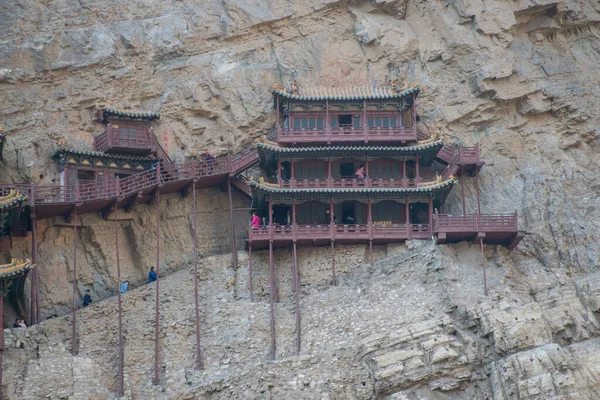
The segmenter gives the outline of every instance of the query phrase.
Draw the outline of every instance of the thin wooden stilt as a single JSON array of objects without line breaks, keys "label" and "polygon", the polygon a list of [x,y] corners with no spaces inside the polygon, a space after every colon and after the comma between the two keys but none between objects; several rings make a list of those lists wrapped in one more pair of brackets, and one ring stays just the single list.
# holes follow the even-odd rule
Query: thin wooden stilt
[{"label": "thin wooden stilt", "polygon": [[295,295],[296,324],[296,352],[299,356],[301,348],[301,319],[300,296],[300,289],[298,268],[296,243],[294,240],[293,245],[292,257],[294,269]]},{"label": "thin wooden stilt", "polygon": [[200,327],[199,304],[198,292],[199,288],[198,275],[198,265],[197,242],[197,226],[196,191],[196,183],[194,180],[192,184],[193,202],[193,242],[194,250],[193,248],[194,268],[194,289],[195,311],[196,346],[196,366],[199,371],[203,368],[200,339]]},{"label": "thin wooden stilt", "polygon": [[270,353],[271,359],[275,359],[276,355],[275,318],[275,313],[274,308],[276,288],[275,281],[275,272],[273,256],[273,242],[269,240],[269,251],[270,273],[270,288],[271,292],[270,299],[270,320],[271,342]]},{"label": "thin wooden stilt", "polygon": [[115,200],[114,209],[114,224],[115,236],[116,258],[118,289],[117,293],[118,309],[118,361],[118,393],[121,398],[124,394],[124,357],[123,340],[122,317],[121,281],[120,259],[119,254],[118,222],[117,217],[117,204]]},{"label": "thin wooden stilt", "polygon": [[483,238],[480,238],[480,245],[482,261],[483,272],[484,288],[484,292],[485,296],[488,296],[487,284],[486,271],[486,260],[484,252],[483,242]]},{"label": "thin wooden stilt", "polygon": [[77,281],[77,214],[75,210],[73,221],[73,269],[72,282],[73,280],[72,289],[72,355],[77,355],[78,351],[76,328],[76,303]]},{"label": "thin wooden stilt", "polygon": [[[155,271],[157,276],[155,290],[155,318],[154,359],[154,379],[153,381],[155,385],[159,385],[159,288],[160,276],[159,272],[160,254],[160,188],[158,185],[156,196],[157,212],[156,223],[157,227],[156,238],[156,266]],[[158,171],[158,178],[160,178],[160,174]]]},{"label": "thin wooden stilt", "polygon": [[370,263],[372,266],[373,262],[373,243],[371,239],[369,242]]},{"label": "thin wooden stilt", "polygon": [[333,286],[336,286],[336,281],[335,262],[335,243],[332,239],[331,244],[331,260],[332,272],[333,282]]},{"label": "thin wooden stilt", "polygon": [[231,237],[232,255],[232,259],[234,270],[237,271],[237,250],[235,234],[235,225],[233,211],[233,204],[232,197],[231,182],[229,176],[227,180],[228,190],[229,203],[230,215],[230,225]]},{"label": "thin wooden stilt", "polygon": [[252,248],[252,242],[249,242],[249,285],[250,297],[250,301],[253,302],[253,269]]}]

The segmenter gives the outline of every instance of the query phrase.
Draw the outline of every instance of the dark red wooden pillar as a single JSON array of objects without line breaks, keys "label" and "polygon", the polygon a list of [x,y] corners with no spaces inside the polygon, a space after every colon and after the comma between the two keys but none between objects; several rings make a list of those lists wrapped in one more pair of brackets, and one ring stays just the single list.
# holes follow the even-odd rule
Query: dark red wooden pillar
[{"label": "dark red wooden pillar", "polygon": [[372,210],[372,203],[371,199],[368,199],[368,214],[367,219],[369,235],[369,254],[370,264],[373,264],[373,231]]},{"label": "dark red wooden pillar", "polygon": [[296,353],[299,354],[301,347],[301,320],[300,297],[300,288],[298,268],[297,258],[297,254],[296,241],[293,241],[292,258],[293,268],[295,288],[294,287],[295,297],[296,323]]},{"label": "dark red wooden pillar", "polygon": [[478,181],[478,172],[476,166],[475,167],[475,184],[476,188],[477,204],[477,211],[479,215],[481,213],[480,198],[479,188]]},{"label": "dark red wooden pillar", "polygon": [[406,198],[405,203],[405,210],[406,220],[407,232],[408,238],[411,238],[412,235],[411,230],[410,216],[409,207],[409,200],[410,199]]},{"label": "dark red wooden pillar", "polygon": [[3,330],[3,313],[4,299],[5,293],[3,286],[0,290],[0,400],[4,399],[3,398],[3,394],[4,388],[2,376],[3,374],[3,356],[4,342],[3,338],[4,334]]},{"label": "dark red wooden pillar", "polygon": [[291,179],[290,186],[291,188],[295,188],[295,167],[293,158],[294,157],[290,158],[290,169],[291,167],[290,175]]},{"label": "dark red wooden pillar", "polygon": [[484,296],[488,296],[487,284],[486,271],[486,260],[484,252],[483,242],[483,238],[480,238],[480,245],[482,261],[483,274],[484,286]]},{"label": "dark red wooden pillar", "polygon": [[429,208],[428,212],[429,216],[429,228],[430,234],[433,234],[433,198],[430,198],[429,201]]},{"label": "dark red wooden pillar", "polygon": [[77,355],[78,350],[77,347],[76,315],[76,302],[77,280],[77,213],[75,210],[73,218],[73,255],[72,296],[72,355]]},{"label": "dark red wooden pillar", "polygon": [[365,143],[368,143],[368,132],[367,113],[367,109],[366,100],[363,100],[363,129],[365,137]]},{"label": "dark red wooden pillar", "polygon": [[415,180],[417,186],[420,182],[420,176],[419,159],[419,155],[417,155],[415,161],[415,173],[416,171]]},{"label": "dark red wooden pillar", "polygon": [[235,225],[233,211],[232,193],[230,177],[227,178],[228,192],[229,201],[230,219],[231,242],[232,248],[232,259],[234,270],[237,271],[237,250],[235,234]]},{"label": "dark red wooden pillar", "polygon": [[335,247],[335,235],[334,212],[334,206],[333,199],[330,199],[330,212],[331,220],[330,224],[331,232],[331,259],[332,271],[333,285],[336,286],[335,260],[335,253],[334,255]]},{"label": "dark red wooden pillar", "polygon": [[114,206],[114,220],[115,240],[116,256],[117,278],[118,286],[117,286],[118,316],[118,370],[119,368],[118,377],[118,392],[121,398],[124,394],[124,382],[123,378],[124,372],[124,358],[123,341],[122,318],[121,280],[121,275],[120,264],[119,249],[118,226],[117,213],[118,209],[116,200]]},{"label": "dark red wooden pillar", "polygon": [[406,162],[406,157],[403,157],[403,187],[408,187],[407,180]]},{"label": "dark red wooden pillar", "polygon": [[329,156],[328,159],[328,183],[329,187],[333,187],[333,183],[332,168],[332,164]]},{"label": "dark red wooden pillar", "polygon": [[365,177],[366,181],[366,185],[367,187],[371,187],[370,168],[369,162],[369,158],[367,157],[366,156],[365,167],[366,171],[364,172],[366,173]]},{"label": "dark red wooden pillar", "polygon": [[194,179],[192,185],[193,217],[193,246],[194,274],[194,290],[195,312],[196,347],[196,366],[199,371],[203,368],[200,341],[200,327],[199,304],[198,292],[199,288],[198,275],[197,234],[197,227],[196,182]]},{"label": "dark red wooden pillar", "polygon": [[331,127],[329,113],[329,103],[327,99],[325,105],[326,119],[325,123],[326,129],[327,143],[330,144],[331,142]]},{"label": "dark red wooden pillar", "polygon": [[270,354],[272,359],[274,360],[276,355],[276,348],[275,315],[274,306],[276,293],[275,276],[275,272],[273,256],[273,241],[269,239],[269,252],[270,274],[270,290],[271,294],[270,299],[270,320],[271,342]]},{"label": "dark red wooden pillar", "polygon": [[252,248],[252,244],[251,240],[248,244],[249,248],[249,282],[250,300],[252,303],[253,299],[253,269]]},{"label": "dark red wooden pillar", "polygon": [[281,169],[282,171],[281,160],[278,156],[277,163],[277,182],[281,188],[283,185],[282,180]]},{"label": "dark red wooden pillar", "polygon": [[275,272],[274,268],[273,251],[272,243],[274,239],[273,216],[272,199],[269,199],[268,207],[269,217],[269,233],[270,251],[269,256],[270,254],[270,265],[272,265],[272,279],[271,279],[273,287],[272,296],[275,303],[279,302],[278,292],[277,288]]},{"label": "dark red wooden pillar", "polygon": [[465,196],[464,187],[464,166],[461,165],[461,182],[460,180],[461,187],[461,191],[462,209],[463,213],[462,211],[463,216],[466,216]]},{"label": "dark red wooden pillar", "polygon": [[[155,270],[157,275],[155,291],[155,317],[154,364],[154,384],[159,385],[159,288],[160,276],[159,272],[160,254],[160,188],[157,184],[157,196],[156,200],[157,204],[157,212],[156,223],[157,227],[156,236],[156,266]],[[158,179],[160,177],[159,167],[157,168]]]},{"label": "dark red wooden pillar", "polygon": [[[31,276],[30,313],[31,325],[39,323],[40,319],[39,298],[39,277],[37,261],[37,235],[36,231],[37,223],[35,208],[32,208],[31,213],[32,235],[32,264],[35,266],[31,272]],[[32,194],[34,189],[32,187]]]}]

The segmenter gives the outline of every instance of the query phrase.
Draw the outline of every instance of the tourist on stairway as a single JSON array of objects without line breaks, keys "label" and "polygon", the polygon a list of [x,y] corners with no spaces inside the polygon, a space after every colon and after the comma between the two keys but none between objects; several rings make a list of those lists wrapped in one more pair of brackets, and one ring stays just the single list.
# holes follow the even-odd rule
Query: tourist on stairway
[{"label": "tourist on stairway", "polygon": [[129,281],[125,281],[123,282],[122,282],[120,290],[121,293],[126,293],[128,291]]},{"label": "tourist on stairway", "polygon": [[151,283],[156,281],[157,279],[157,275],[154,269],[156,269],[153,267],[152,266],[148,275],[148,283]]},{"label": "tourist on stairway", "polygon": [[90,290],[86,290],[85,294],[83,298],[83,307],[86,307],[91,304],[93,300],[92,300],[90,292]]}]

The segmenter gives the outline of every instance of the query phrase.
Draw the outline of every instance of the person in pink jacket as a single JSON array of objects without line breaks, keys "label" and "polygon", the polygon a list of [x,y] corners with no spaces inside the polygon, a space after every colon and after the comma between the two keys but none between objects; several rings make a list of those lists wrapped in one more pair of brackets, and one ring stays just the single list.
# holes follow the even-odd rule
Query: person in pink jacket
[{"label": "person in pink jacket", "polygon": [[260,228],[261,222],[260,223],[260,219],[257,215],[256,212],[252,212],[252,219],[251,224],[253,228]]}]

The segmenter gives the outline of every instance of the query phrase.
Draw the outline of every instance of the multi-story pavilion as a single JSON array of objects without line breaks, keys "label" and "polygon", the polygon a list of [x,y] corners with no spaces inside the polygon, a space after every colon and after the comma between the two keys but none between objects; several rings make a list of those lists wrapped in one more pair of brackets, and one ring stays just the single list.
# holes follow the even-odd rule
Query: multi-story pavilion
[{"label": "multi-story pavilion", "polygon": [[[436,238],[438,244],[472,240],[479,243],[501,244],[513,248],[525,235],[517,230],[517,213],[481,215],[477,177],[483,164],[477,147],[461,148],[444,146],[443,138],[423,136],[417,132],[416,99],[420,89],[417,84],[400,86],[395,82],[390,88],[319,88],[301,89],[295,82],[289,90],[280,85],[273,88],[276,117],[276,141],[260,140],[256,143],[263,176],[257,181],[250,181],[254,207],[258,210],[262,223],[260,227],[250,226],[248,245],[252,270],[252,249],[269,248],[272,301],[278,301],[273,260],[273,247],[292,247],[293,288],[298,307],[298,277],[296,253],[296,245],[330,245],[333,282],[335,286],[335,243],[368,243],[371,263],[374,244],[384,244],[412,239]],[[463,214],[449,215],[439,213],[448,195],[458,181],[456,176],[466,177],[467,173],[475,176],[478,208],[476,213],[466,214],[463,189]],[[297,346],[300,346],[299,310],[297,310]],[[274,355],[274,330],[272,326],[272,351]]]}]

